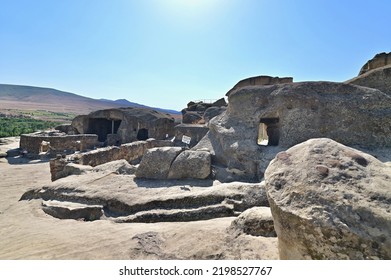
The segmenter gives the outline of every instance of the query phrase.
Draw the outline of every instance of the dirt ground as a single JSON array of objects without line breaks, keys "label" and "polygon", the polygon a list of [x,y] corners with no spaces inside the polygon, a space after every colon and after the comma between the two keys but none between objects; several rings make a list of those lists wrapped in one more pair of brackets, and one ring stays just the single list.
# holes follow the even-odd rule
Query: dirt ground
[{"label": "dirt ground", "polygon": [[[37,160],[31,161],[17,157],[0,158],[0,259],[74,259],[78,260],[97,259],[245,259],[278,259],[277,238],[256,237],[248,235],[231,236],[227,230],[234,218],[230,217],[201,221],[174,223],[134,223],[120,224],[102,220],[87,222],[72,220],[60,220],[46,214],[41,210],[41,200],[19,201],[23,193],[30,188],[50,183],[49,163]],[[3,140],[0,144],[0,151],[18,147],[18,139],[14,138],[5,144]]]}]

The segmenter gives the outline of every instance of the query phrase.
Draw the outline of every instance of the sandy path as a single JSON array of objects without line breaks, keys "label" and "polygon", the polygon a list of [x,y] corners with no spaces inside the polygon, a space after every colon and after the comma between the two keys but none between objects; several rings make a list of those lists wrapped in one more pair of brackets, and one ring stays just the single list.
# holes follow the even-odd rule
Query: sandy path
[{"label": "sandy path", "polygon": [[223,218],[203,221],[180,223],[120,224],[102,220],[91,222],[85,222],[73,220],[60,220],[45,214],[40,208],[41,200],[19,201],[20,197],[27,189],[50,182],[49,164],[45,162],[28,162],[23,159],[14,158],[8,159],[0,158],[0,259],[278,259],[277,238],[254,237],[245,235],[234,238],[226,233],[226,229],[234,218]]}]

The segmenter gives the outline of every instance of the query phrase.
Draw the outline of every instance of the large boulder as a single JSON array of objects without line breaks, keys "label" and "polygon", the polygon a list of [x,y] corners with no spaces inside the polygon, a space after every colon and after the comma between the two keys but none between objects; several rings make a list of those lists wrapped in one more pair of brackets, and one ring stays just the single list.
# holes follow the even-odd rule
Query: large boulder
[{"label": "large boulder", "polygon": [[[270,158],[274,158],[277,152],[284,150],[309,139],[327,137],[345,145],[360,145],[366,147],[391,147],[391,96],[378,90],[344,83],[322,82],[302,82],[271,85],[264,85],[240,87],[229,94],[229,101],[227,111],[211,119],[209,123],[209,132],[194,148],[204,147],[209,149],[213,156],[213,164],[224,166],[231,171],[233,180],[258,181],[262,178]],[[260,141],[265,134],[269,134],[269,142],[263,146]]]},{"label": "large boulder", "polygon": [[110,172],[118,174],[129,175],[135,174],[136,168],[134,165],[129,164],[126,160],[122,159],[123,160],[118,160],[99,165],[93,168],[93,171],[98,172],[106,172],[106,173]]},{"label": "large boulder", "polygon": [[[205,123],[204,116],[205,112],[210,108],[212,107],[217,108],[224,107],[228,106],[224,98],[222,98],[212,103],[207,103],[202,101],[196,102],[189,102],[186,109],[185,107],[182,111],[182,123],[187,124],[201,124]],[[213,112],[215,111],[214,109]]]},{"label": "large boulder", "polygon": [[207,123],[214,117],[221,114],[222,113],[226,111],[226,107],[218,107],[215,106],[208,108],[204,113],[203,117],[206,123]]},{"label": "large boulder", "polygon": [[103,214],[103,206],[99,205],[88,205],[79,203],[64,201],[48,200],[50,201],[42,201],[42,210],[46,213],[50,215],[59,219],[73,219],[85,221],[92,221],[97,220],[101,218]]},{"label": "large boulder", "polygon": [[276,237],[276,233],[274,229],[274,224],[273,219],[270,208],[262,206],[264,207],[256,207],[250,208],[240,214],[231,224],[229,230],[237,234],[243,233],[255,236]]},{"label": "large boulder", "polygon": [[211,172],[211,156],[209,152],[205,151],[193,151],[187,150],[178,155],[178,156],[173,162],[169,171],[168,176],[169,179],[182,179],[189,178],[200,179],[204,179],[208,178]]},{"label": "large boulder", "polygon": [[138,178],[159,179],[166,179],[168,175],[171,165],[175,158],[181,153],[183,149],[179,147],[159,147],[157,148],[153,148],[146,151],[135,174]]},{"label": "large boulder", "polygon": [[291,148],[284,152],[280,152],[270,164],[265,173],[267,193],[279,242],[280,259],[391,259],[391,167],[369,155],[331,140],[324,139],[312,139]]},{"label": "large boulder", "polygon": [[225,98],[221,98],[217,100],[210,105],[213,107],[226,107],[227,105],[227,101],[226,103]]},{"label": "large boulder", "polygon": [[196,124],[202,122],[202,115],[196,112],[193,112],[189,111],[191,112],[185,112],[187,113],[183,114],[182,121],[183,123],[188,124]]}]

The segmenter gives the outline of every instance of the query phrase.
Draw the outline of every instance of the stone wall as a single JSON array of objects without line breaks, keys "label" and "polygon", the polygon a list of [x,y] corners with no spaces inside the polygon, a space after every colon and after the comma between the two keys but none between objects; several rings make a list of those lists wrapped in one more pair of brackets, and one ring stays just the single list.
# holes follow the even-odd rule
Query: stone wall
[{"label": "stone wall", "polygon": [[375,69],[389,65],[391,65],[391,51],[390,53],[386,53],[384,52],[382,53],[376,54],[371,60],[367,61],[361,69],[359,73],[359,75],[361,75],[371,70]]},{"label": "stone wall", "polygon": [[273,85],[277,84],[292,83],[294,78],[290,77],[281,77],[283,78],[278,77],[274,77],[262,75],[263,76],[259,76],[247,78],[240,81],[230,90],[227,92],[226,96],[228,96],[234,91],[240,88],[248,86],[263,85]]},{"label": "stone wall", "polygon": [[50,163],[50,166],[51,180],[54,181],[63,177],[66,177],[62,174],[66,165],[69,163],[66,158],[60,155],[54,159],[51,159],[49,165]]},{"label": "stone wall", "polygon": [[102,148],[87,152],[83,153],[77,155],[77,160],[79,164],[86,165],[95,166],[106,163],[112,161],[123,159],[127,160],[128,162],[140,159],[143,155],[146,150],[151,148],[156,147],[172,146],[174,144],[170,141],[162,140],[149,139],[145,141],[138,141],[121,145],[122,146],[113,146]]},{"label": "stone wall", "polygon": [[172,146],[174,144],[170,141],[150,139],[146,141],[140,141],[124,144],[118,147],[114,146],[102,148],[87,152],[73,155],[67,157],[61,156],[50,160],[50,169],[52,181],[70,175],[66,173],[66,166],[71,162],[94,167],[109,162],[123,159],[129,162],[139,160],[143,157],[145,151],[151,148],[158,147]]},{"label": "stone wall", "polygon": [[50,152],[53,156],[57,153],[61,153],[65,150],[72,152],[77,151],[81,151],[89,149],[93,149],[98,143],[98,139],[97,135],[90,134],[68,135],[61,133],[34,133],[30,134],[22,134],[20,138],[20,148],[25,150],[29,153],[35,154],[39,154],[41,152],[41,148],[42,142],[50,142]]}]

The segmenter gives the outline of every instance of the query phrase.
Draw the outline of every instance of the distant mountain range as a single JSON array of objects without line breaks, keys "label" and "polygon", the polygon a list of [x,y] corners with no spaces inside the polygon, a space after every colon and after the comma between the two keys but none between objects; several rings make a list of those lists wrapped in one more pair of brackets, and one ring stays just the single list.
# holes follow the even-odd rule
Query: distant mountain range
[{"label": "distant mountain range", "polygon": [[106,99],[94,99],[75,94],[54,89],[30,86],[0,84],[0,110],[3,111],[8,109],[23,110],[46,110],[56,112],[65,112],[79,114],[87,114],[93,111],[107,108],[126,107],[140,107],[151,108],[155,110],[174,115],[180,115],[181,113],[174,110],[158,108],[131,102],[125,99],[112,100]]},{"label": "distant mountain range", "polygon": [[110,100],[108,99],[98,99],[105,102],[111,102],[118,105],[122,107],[132,107],[149,108],[166,113],[175,115],[177,114],[181,114],[181,112],[175,110],[158,108],[159,107],[152,107],[137,103],[131,102],[125,99]]}]

